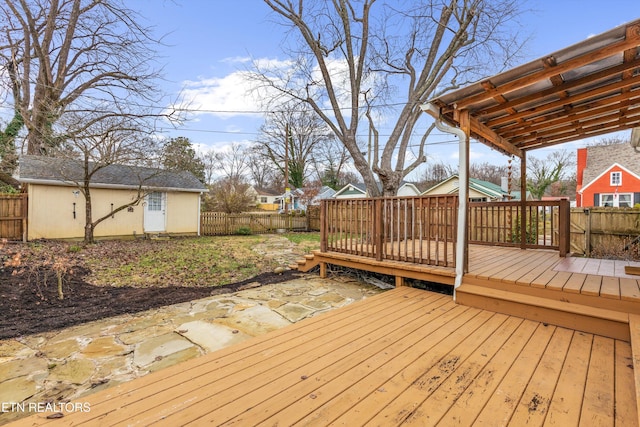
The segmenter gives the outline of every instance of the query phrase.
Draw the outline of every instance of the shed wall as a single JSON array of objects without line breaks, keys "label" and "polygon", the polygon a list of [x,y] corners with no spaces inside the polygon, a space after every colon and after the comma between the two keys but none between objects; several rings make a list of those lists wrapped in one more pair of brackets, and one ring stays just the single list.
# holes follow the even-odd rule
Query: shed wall
[{"label": "shed wall", "polygon": [[[30,184],[28,189],[29,197],[29,216],[28,239],[51,238],[80,238],[84,237],[85,213],[85,199],[77,188],[68,186],[55,186],[36,184]],[[199,217],[199,193],[175,193],[167,193],[167,212],[166,233],[197,233]],[[132,211],[123,210],[99,224],[94,231],[94,237],[129,236],[144,234],[144,209],[142,200],[138,205],[132,207]],[[91,192],[94,220],[107,214],[118,207],[135,199],[137,192],[133,190],[105,189],[93,188]]]}]

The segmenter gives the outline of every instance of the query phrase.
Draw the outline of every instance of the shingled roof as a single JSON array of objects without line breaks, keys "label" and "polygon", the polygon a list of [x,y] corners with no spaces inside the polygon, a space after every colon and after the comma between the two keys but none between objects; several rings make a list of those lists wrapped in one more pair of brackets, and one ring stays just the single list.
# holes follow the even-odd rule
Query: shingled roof
[{"label": "shingled roof", "polygon": [[640,177],[640,154],[637,153],[630,144],[626,143],[618,144],[596,146],[587,147],[587,153],[586,166],[583,172],[583,185],[589,184],[601,174],[611,167],[615,163],[625,168]]},{"label": "shingled roof", "polygon": [[[146,189],[197,192],[201,192],[206,190],[205,186],[191,173],[186,171],[171,171],[152,168],[115,164],[111,164],[97,171],[91,179],[91,186],[98,188],[137,188],[141,186]],[[25,183],[34,183],[54,185],[74,185],[78,182],[82,182],[84,174],[84,169],[81,162],[73,159],[47,157],[43,156],[22,156],[19,161],[18,172],[18,181]]]}]

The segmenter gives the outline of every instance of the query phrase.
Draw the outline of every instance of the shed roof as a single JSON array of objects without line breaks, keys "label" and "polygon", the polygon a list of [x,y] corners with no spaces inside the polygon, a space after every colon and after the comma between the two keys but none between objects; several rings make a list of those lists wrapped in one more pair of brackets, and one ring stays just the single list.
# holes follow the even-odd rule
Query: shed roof
[{"label": "shed roof", "polygon": [[[640,18],[533,61],[458,90],[447,93],[428,102],[423,108],[429,113],[455,126],[460,126],[460,111],[469,110],[471,137],[504,153],[522,157],[523,151],[544,147],[640,126]],[[427,110],[429,105],[434,106],[436,111]]]},{"label": "shed roof", "polygon": [[[141,186],[147,189],[170,190],[178,191],[201,192],[206,190],[205,186],[191,173],[186,171],[173,171],[144,167],[116,164],[111,164],[97,171],[91,179],[91,187],[116,188],[137,188]],[[73,159],[26,155],[20,158],[18,169],[18,181],[26,183],[36,183],[54,185],[75,185],[75,183],[83,181],[84,169],[81,162]]]}]

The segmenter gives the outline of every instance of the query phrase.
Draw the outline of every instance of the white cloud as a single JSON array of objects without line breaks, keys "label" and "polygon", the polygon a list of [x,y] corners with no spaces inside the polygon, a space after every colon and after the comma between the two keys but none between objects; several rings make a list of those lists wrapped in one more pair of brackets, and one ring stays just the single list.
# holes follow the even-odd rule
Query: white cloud
[{"label": "white cloud", "polygon": [[255,112],[257,109],[255,100],[251,90],[251,83],[247,80],[244,72],[234,72],[224,77],[220,78],[213,77],[184,82],[184,88],[182,93],[189,110],[194,114],[210,114],[222,118],[232,117],[241,114],[245,115],[250,112]]},{"label": "white cloud", "polygon": [[[187,80],[183,82],[182,96],[189,111],[194,115],[211,115],[223,119],[240,116],[257,116],[261,115],[260,111],[263,106],[263,100],[267,98],[271,91],[250,78],[250,72],[242,70],[237,70],[221,77],[203,77],[193,80]],[[294,65],[289,61],[282,61],[275,59],[264,58],[253,61],[261,69],[289,70]],[[245,64],[253,60],[247,57],[226,57],[222,62],[229,64]]]}]

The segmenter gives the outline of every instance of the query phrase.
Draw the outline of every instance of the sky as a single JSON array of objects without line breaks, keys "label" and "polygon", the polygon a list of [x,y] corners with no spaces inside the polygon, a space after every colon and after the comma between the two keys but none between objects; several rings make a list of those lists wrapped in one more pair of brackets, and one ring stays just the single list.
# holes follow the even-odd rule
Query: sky
[{"label": "sky", "polygon": [[[192,101],[191,107],[200,111],[189,114],[189,120],[177,129],[168,124],[161,129],[170,137],[185,136],[201,151],[210,149],[223,150],[235,143],[246,144],[256,140],[259,128],[264,119],[262,114],[254,113],[259,108],[245,96],[245,85],[239,76],[250,58],[273,61],[287,59],[279,49],[284,37],[284,28],[274,22],[275,18],[270,9],[262,0],[133,0],[127,2],[128,6],[139,11],[149,25],[155,26],[156,36],[163,35],[165,44],[159,49],[165,77],[162,89],[175,97],[181,93]],[[522,62],[530,61],[640,17],[640,3],[636,0],[529,0],[525,6],[532,11],[521,19],[531,38]],[[428,145],[427,154],[429,159],[457,165],[457,143]],[[472,147],[471,162],[507,163],[507,158],[476,142]],[[586,140],[563,145],[562,148],[573,149],[584,145]],[[541,149],[531,153],[537,157],[545,157],[547,153]]]}]

